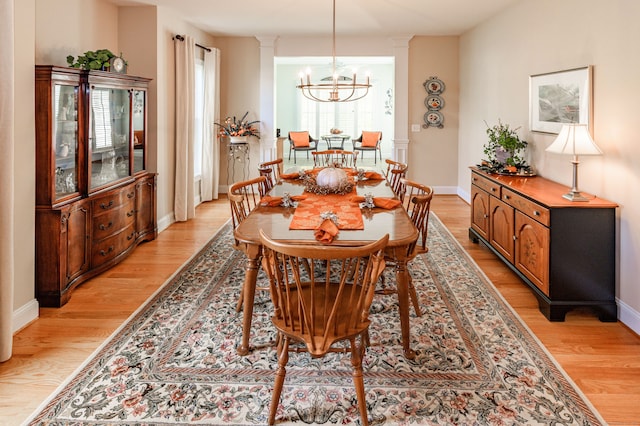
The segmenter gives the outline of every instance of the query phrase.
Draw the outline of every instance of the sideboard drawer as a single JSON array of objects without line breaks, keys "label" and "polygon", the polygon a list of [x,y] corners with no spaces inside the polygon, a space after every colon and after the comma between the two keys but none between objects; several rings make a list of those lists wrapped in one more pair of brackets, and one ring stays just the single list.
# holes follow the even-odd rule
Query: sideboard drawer
[{"label": "sideboard drawer", "polygon": [[132,246],[135,241],[135,227],[133,223],[121,232],[120,232],[99,242],[93,243],[92,251],[91,266],[96,267],[106,262],[123,253],[128,248]]},{"label": "sideboard drawer", "polygon": [[135,200],[135,189],[134,185],[129,185],[121,189],[111,192],[107,195],[103,196],[92,201],[92,207],[93,215],[95,216],[107,211],[115,209],[131,200]]},{"label": "sideboard drawer", "polygon": [[548,227],[550,224],[550,214],[549,209],[522,196],[514,192],[507,188],[503,188],[502,193],[502,200],[513,207],[540,223]]},{"label": "sideboard drawer", "polygon": [[112,209],[105,213],[94,216],[93,221],[93,231],[92,236],[94,243],[113,234],[132,224],[135,219],[135,204],[133,198],[124,204]]},{"label": "sideboard drawer", "polygon": [[472,184],[473,184],[484,190],[490,194],[500,198],[500,192],[501,186],[498,184],[475,173],[472,173]]}]

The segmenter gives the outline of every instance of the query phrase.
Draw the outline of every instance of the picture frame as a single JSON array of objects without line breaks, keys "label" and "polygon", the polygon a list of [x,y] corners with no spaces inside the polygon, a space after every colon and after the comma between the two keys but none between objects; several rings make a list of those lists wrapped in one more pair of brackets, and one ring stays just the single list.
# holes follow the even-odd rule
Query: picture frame
[{"label": "picture frame", "polygon": [[584,67],[530,76],[530,130],[536,132],[558,134],[565,123],[574,123],[587,124],[591,131],[592,125],[593,106],[592,101],[592,78],[593,66]]}]

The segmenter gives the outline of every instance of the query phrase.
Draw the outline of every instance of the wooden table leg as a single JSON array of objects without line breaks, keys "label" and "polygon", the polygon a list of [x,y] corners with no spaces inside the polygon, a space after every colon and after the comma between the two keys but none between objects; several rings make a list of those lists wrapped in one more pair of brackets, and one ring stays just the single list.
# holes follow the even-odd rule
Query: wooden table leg
[{"label": "wooden table leg", "polygon": [[243,285],[243,327],[242,340],[240,346],[236,349],[239,355],[244,356],[249,353],[249,344],[256,286],[258,270],[260,265],[261,251],[260,246],[255,245],[245,244],[244,251],[247,256],[247,260],[245,274],[245,279]]},{"label": "wooden table leg", "polygon": [[[409,304],[408,273],[406,256],[399,254],[402,250],[396,249],[396,277],[399,305],[399,312],[401,327],[402,341],[404,353],[407,359],[413,359],[416,357],[416,353],[411,349],[410,344]],[[406,248],[404,250],[406,253]]]}]

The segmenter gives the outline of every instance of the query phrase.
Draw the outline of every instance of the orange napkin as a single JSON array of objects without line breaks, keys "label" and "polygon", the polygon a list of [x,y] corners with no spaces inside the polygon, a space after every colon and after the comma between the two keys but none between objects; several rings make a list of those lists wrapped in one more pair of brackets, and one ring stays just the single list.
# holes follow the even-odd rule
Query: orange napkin
[{"label": "orange napkin", "polygon": [[386,179],[380,173],[373,171],[367,171],[364,173],[364,177],[370,180],[381,180]]},{"label": "orange napkin", "polygon": [[[265,196],[261,198],[260,203],[261,206],[275,207],[281,205],[283,197],[281,196]],[[292,201],[299,201],[304,199],[307,197],[304,195],[295,195],[290,197]]]},{"label": "orange napkin", "polygon": [[[397,199],[384,197],[374,197],[373,200],[375,206],[380,208],[387,209],[393,209],[401,205],[401,201]],[[350,200],[354,202],[360,203],[365,201],[365,196],[355,196]]]},{"label": "orange napkin", "polygon": [[283,179],[298,179],[300,178],[300,174],[297,172],[293,173],[284,173],[280,175],[280,178]]},{"label": "orange napkin", "polygon": [[331,219],[324,219],[320,225],[314,230],[314,235],[317,240],[323,243],[327,243],[328,244],[332,242],[334,238],[338,233],[339,229]]},{"label": "orange napkin", "polygon": [[[366,171],[363,173],[363,177],[369,180],[385,180],[384,176],[377,172],[373,171]],[[359,174],[357,170],[348,170],[347,173],[351,176],[358,176],[358,173]]]}]

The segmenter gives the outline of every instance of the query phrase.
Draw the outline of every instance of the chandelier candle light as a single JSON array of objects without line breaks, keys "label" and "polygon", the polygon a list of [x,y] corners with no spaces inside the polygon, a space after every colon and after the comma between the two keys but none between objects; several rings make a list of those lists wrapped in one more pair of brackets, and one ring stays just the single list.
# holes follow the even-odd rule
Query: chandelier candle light
[{"label": "chandelier candle light", "polygon": [[[324,102],[341,102],[354,101],[362,98],[366,96],[371,85],[367,74],[365,83],[358,83],[355,70],[351,78],[338,75],[336,71],[336,29],[335,31],[336,13],[335,0],[333,0],[333,72],[329,83],[311,83],[310,74],[310,70],[307,70],[305,83],[304,74],[300,72],[300,84],[295,87],[300,89],[305,97],[313,101]],[[328,92],[328,98],[324,98],[322,94]]]},{"label": "chandelier candle light", "polygon": [[590,136],[588,128],[586,124],[564,124],[555,141],[545,150],[548,152],[569,155],[573,155],[572,163],[573,167],[573,181],[571,191],[562,196],[571,201],[588,201],[589,199],[581,194],[578,188],[578,166],[579,164],[578,155],[600,155],[603,153]]}]

